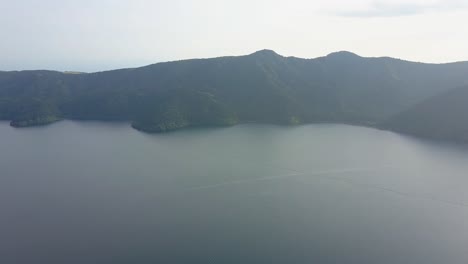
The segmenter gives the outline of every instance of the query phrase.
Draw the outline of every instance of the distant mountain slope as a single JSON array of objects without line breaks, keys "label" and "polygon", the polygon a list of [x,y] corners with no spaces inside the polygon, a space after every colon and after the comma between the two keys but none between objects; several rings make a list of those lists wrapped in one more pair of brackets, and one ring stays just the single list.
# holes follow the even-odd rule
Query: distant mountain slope
[{"label": "distant mountain slope", "polygon": [[339,52],[315,59],[305,59],[281,56],[270,50],[262,50],[246,56],[199,59],[160,63],[138,68],[92,73],[71,74],[49,71],[0,72],[0,119],[12,120],[12,125],[21,126],[46,124],[64,118],[75,119],[130,120],[135,128],[151,132],[166,131],[195,125],[230,125],[239,122],[257,122],[291,124],[314,122],[342,122],[358,124],[375,124],[449,88],[468,84],[468,63],[432,64],[415,63],[389,58],[364,58],[348,52]]},{"label": "distant mountain slope", "polygon": [[405,133],[432,138],[454,140],[468,142],[468,86],[457,88],[431,98],[391,118],[382,125],[383,128]]}]

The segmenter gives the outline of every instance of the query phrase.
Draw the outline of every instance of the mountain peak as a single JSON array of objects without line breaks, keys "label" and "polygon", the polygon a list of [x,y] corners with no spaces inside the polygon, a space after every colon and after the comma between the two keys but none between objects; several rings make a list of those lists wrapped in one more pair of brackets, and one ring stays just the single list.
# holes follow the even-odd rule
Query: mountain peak
[{"label": "mountain peak", "polygon": [[262,49],[264,50],[260,50],[253,53],[250,55],[261,56],[282,56],[278,54],[275,51],[267,49]]},{"label": "mountain peak", "polygon": [[327,55],[326,57],[331,58],[360,58],[360,56],[354,53],[347,51],[337,51],[339,52],[334,52]]}]

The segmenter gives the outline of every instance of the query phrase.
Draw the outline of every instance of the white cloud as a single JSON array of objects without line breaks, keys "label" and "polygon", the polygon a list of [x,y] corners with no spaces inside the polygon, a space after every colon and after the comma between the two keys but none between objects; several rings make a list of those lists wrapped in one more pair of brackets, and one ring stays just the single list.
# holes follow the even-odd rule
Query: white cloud
[{"label": "white cloud", "polygon": [[394,17],[416,15],[427,13],[450,12],[468,8],[468,4],[466,1],[454,0],[423,1],[401,1],[377,0],[369,3],[367,7],[359,9],[353,9],[334,11],[335,15],[347,17]]}]

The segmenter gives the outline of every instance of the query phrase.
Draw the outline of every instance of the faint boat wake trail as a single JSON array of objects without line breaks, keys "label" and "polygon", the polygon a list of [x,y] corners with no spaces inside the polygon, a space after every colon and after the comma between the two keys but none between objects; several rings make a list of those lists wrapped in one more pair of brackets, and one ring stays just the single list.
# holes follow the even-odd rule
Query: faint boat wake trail
[{"label": "faint boat wake trail", "polygon": [[334,169],[324,170],[313,172],[300,172],[296,170],[290,169],[286,170],[296,171],[297,173],[282,175],[262,177],[256,178],[227,181],[214,184],[193,187],[185,190],[198,190],[214,188],[228,186],[233,185],[237,185],[261,181],[267,181],[271,180],[289,178],[301,176],[319,176],[317,177],[323,176],[340,174],[354,172],[360,172],[377,171],[385,167],[381,167],[377,168],[352,168]]},{"label": "faint boat wake trail", "polygon": [[433,201],[453,206],[468,208],[468,204],[461,202],[447,200],[428,195],[418,195],[373,184],[363,183],[341,177],[337,177],[336,175],[356,172],[366,172],[379,171],[385,168],[398,168],[395,166],[388,166],[360,168],[348,168],[324,170],[313,172],[301,172],[293,169],[283,168],[284,169],[296,172],[298,172],[289,174],[246,179],[227,181],[214,184],[205,185],[184,189],[187,191],[194,191],[219,188],[237,185],[247,184],[256,182],[267,181],[305,176],[312,176],[346,183],[354,186],[355,187],[375,189],[396,195],[406,197],[404,198],[419,199]]}]

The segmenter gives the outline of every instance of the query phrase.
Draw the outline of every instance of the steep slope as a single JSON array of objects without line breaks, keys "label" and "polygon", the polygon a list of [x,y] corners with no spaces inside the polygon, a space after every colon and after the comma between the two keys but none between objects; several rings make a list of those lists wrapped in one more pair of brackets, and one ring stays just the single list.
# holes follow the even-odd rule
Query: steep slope
[{"label": "steep slope", "polygon": [[468,142],[468,86],[457,88],[436,96],[416,105],[410,109],[401,113],[390,119],[382,124],[382,128],[415,135],[432,138],[454,140]]},{"label": "steep slope", "polygon": [[196,125],[229,125],[239,122],[257,122],[291,124],[310,122],[342,122],[360,124],[375,124],[451,87],[468,84],[468,63],[428,64],[410,62],[389,58],[364,58],[348,52],[339,52],[315,59],[304,59],[281,56],[270,50],[262,50],[246,56],[188,60],[155,64],[144,67],[86,74],[75,74],[47,71],[0,72],[0,119],[12,120],[12,125],[22,126],[43,124],[64,118],[74,119],[123,120],[132,121],[135,128],[152,132],[165,131]]}]

